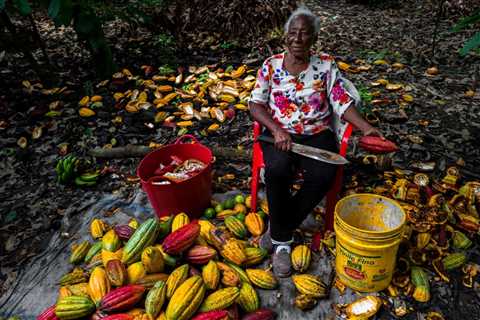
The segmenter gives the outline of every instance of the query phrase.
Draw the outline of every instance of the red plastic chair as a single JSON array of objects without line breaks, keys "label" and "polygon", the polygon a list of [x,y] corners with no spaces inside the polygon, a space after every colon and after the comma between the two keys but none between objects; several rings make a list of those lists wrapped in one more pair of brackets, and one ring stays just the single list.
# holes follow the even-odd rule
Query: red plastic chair
[{"label": "red plastic chair", "polygon": [[[254,124],[254,139],[253,150],[252,169],[251,192],[251,208],[254,213],[257,209],[258,198],[257,197],[259,185],[260,171],[264,166],[263,154],[260,143],[257,141],[257,137],[261,134],[262,129],[261,124],[255,121]],[[327,230],[333,230],[334,211],[338,198],[339,193],[341,189],[343,178],[343,165],[339,165],[336,174],[334,183],[327,195],[325,225]],[[342,138],[340,146],[339,154],[345,157],[348,145],[348,141],[353,130],[353,125],[349,123]]]}]

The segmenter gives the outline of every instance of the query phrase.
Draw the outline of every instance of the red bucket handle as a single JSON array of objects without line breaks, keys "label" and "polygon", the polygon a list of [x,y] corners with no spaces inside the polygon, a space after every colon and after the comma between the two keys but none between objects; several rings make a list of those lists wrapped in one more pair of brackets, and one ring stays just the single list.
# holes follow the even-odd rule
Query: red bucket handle
[{"label": "red bucket handle", "polygon": [[200,144],[200,143],[196,137],[190,134],[187,134],[183,135],[175,140],[174,144],[176,144],[185,143],[182,141],[188,138],[194,141],[194,143]]}]

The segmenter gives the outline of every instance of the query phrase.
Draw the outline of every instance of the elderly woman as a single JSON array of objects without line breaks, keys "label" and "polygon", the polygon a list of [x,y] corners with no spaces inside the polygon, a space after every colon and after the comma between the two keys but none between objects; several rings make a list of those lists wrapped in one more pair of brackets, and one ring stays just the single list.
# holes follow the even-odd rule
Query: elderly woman
[{"label": "elderly woman", "polygon": [[[358,93],[348,80],[343,79],[332,56],[326,54],[314,55],[310,50],[317,37],[320,28],[319,19],[307,7],[301,7],[292,13],[285,26],[286,51],[266,59],[258,73],[256,84],[250,98],[249,103],[252,117],[266,128],[264,134],[274,136],[274,144],[262,143],[265,166],[265,182],[270,215],[269,229],[261,240],[261,246],[269,250],[273,250],[273,270],[277,276],[286,277],[290,275],[291,269],[290,255],[293,232],[302,222],[322,199],[329,189],[336,172],[335,165],[320,162],[288,152],[293,142],[337,152],[337,143],[332,122],[335,117],[351,123],[366,135],[381,135],[381,133],[362,118],[355,108],[354,97],[358,98]],[[292,196],[290,190],[295,170],[302,170],[304,179],[301,189]]]}]

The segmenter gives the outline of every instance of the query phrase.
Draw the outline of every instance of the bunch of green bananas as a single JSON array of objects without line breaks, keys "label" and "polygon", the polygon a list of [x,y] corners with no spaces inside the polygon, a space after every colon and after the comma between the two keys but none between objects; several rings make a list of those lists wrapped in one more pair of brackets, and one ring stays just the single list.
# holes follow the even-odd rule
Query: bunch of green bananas
[{"label": "bunch of green bananas", "polygon": [[72,155],[68,155],[58,161],[55,170],[57,174],[57,181],[63,184],[67,184],[73,181],[77,186],[91,186],[96,184],[97,180],[101,173],[97,170],[93,172],[79,173],[82,169],[79,170],[80,164],[80,159]]},{"label": "bunch of green bananas", "polygon": [[78,186],[91,186],[96,184],[97,182],[98,177],[100,176],[100,172],[98,170],[93,172],[88,173],[84,173],[80,175],[75,178],[74,183]]},{"label": "bunch of green bananas", "polygon": [[68,155],[58,161],[55,169],[57,176],[57,181],[63,184],[67,184],[68,183],[75,177],[77,169],[77,167],[80,161],[77,157],[72,155]]}]

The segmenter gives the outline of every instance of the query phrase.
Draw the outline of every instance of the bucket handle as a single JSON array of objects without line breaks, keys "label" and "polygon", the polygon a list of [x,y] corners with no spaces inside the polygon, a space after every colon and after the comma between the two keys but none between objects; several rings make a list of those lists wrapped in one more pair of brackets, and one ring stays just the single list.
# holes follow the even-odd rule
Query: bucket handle
[{"label": "bucket handle", "polygon": [[177,144],[184,143],[183,140],[188,139],[194,140],[193,141],[194,143],[199,144],[201,144],[200,143],[196,137],[190,134],[185,134],[175,140],[174,144]]}]

